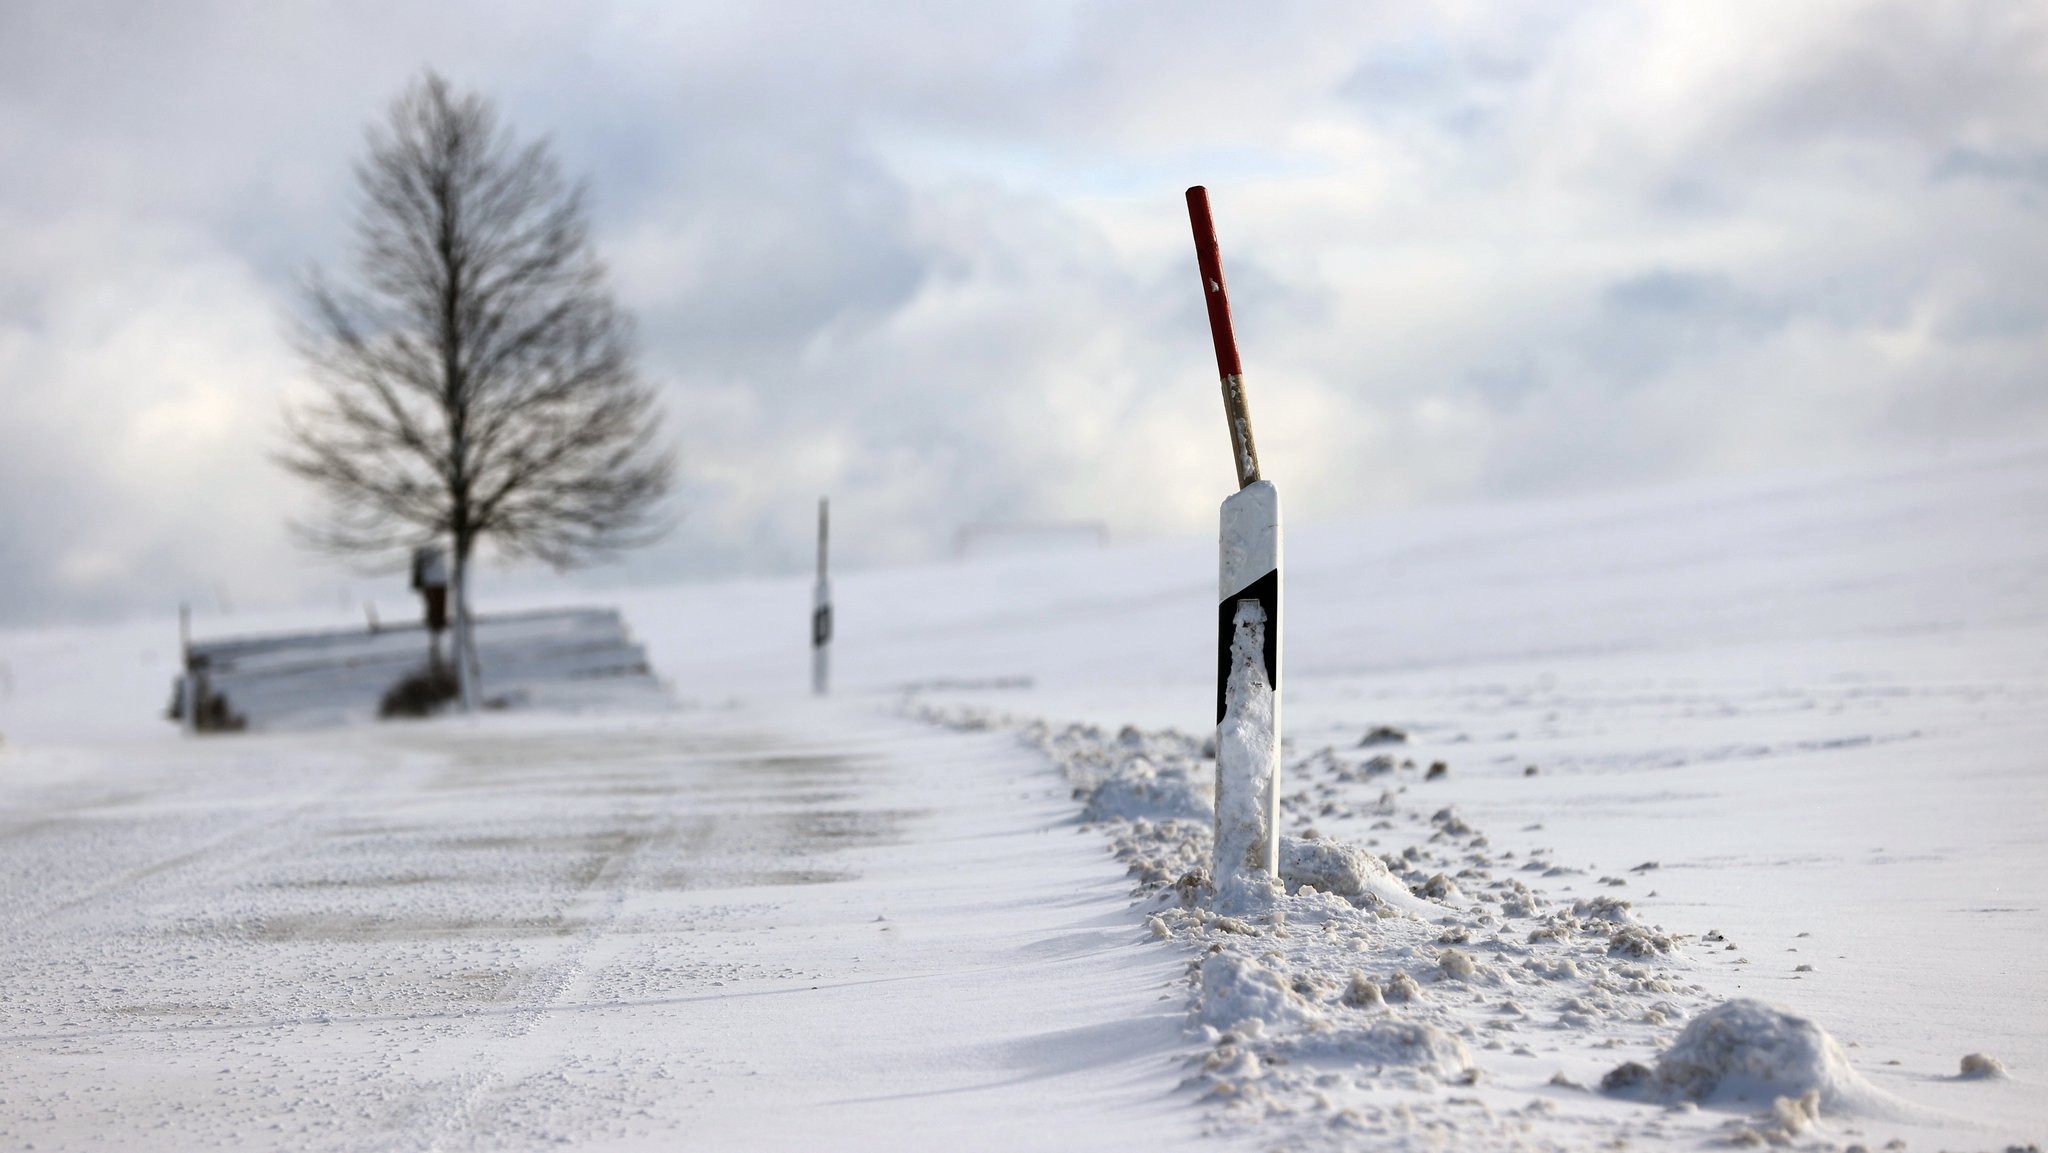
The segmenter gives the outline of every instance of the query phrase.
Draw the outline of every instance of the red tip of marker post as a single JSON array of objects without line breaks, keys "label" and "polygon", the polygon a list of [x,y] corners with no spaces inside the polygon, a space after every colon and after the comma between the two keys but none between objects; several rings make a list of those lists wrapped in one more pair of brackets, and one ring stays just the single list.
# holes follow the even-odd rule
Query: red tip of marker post
[{"label": "red tip of marker post", "polygon": [[1242,372],[1230,314],[1226,284],[1220,265],[1220,257],[1206,187],[1198,185],[1187,189],[1186,196],[1200,271],[1206,290],[1204,294],[1219,372],[1223,376],[1241,376]]}]

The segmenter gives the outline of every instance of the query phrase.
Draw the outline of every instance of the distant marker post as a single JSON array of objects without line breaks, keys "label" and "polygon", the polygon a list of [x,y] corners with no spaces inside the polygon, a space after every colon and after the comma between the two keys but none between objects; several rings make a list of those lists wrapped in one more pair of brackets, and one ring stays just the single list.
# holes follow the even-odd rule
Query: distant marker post
[{"label": "distant marker post", "polygon": [[1274,485],[1261,477],[1243,377],[1206,188],[1195,185],[1186,195],[1239,488],[1221,505],[1218,631],[1216,833],[1213,879],[1221,892],[1232,877],[1258,871],[1277,878],[1280,780],[1281,557],[1282,537],[1280,502]]},{"label": "distant marker post", "polygon": [[812,686],[815,695],[826,695],[829,689],[830,645],[833,624],[828,571],[829,514],[827,498],[821,497],[818,506],[817,573],[812,620]]},{"label": "distant marker post", "polygon": [[191,613],[189,603],[180,603],[179,622],[181,661],[184,672],[179,688],[180,721],[183,731],[189,734],[197,731],[198,704],[197,699],[197,678],[191,650]]}]

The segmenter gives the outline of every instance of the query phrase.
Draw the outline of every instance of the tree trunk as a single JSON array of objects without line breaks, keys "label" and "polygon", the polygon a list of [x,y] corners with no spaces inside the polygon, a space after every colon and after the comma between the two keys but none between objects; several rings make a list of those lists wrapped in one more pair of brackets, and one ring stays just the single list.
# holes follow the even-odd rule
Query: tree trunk
[{"label": "tree trunk", "polygon": [[462,711],[467,714],[476,713],[478,704],[478,679],[472,632],[472,625],[467,588],[468,565],[466,548],[459,542],[455,550],[453,576],[453,647]]}]

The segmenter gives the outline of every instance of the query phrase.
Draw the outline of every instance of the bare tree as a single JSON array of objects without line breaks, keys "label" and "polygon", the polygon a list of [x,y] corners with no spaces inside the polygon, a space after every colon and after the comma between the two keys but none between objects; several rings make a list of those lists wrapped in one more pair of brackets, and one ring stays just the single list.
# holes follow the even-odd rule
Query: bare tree
[{"label": "bare tree", "polygon": [[357,284],[340,289],[314,274],[299,344],[319,386],[318,399],[286,410],[286,446],[276,459],[324,497],[321,518],[295,527],[313,546],[342,555],[392,553],[443,540],[453,545],[454,624],[464,707],[474,708],[474,669],[467,578],[476,547],[487,541],[497,554],[570,568],[649,541],[666,529],[659,507],[672,482],[674,458],[660,437],[654,394],[636,377],[629,320],[614,306],[590,242],[581,187],[566,185],[544,141],[522,142],[501,126],[490,103],[428,72],[394,103],[385,124],[371,128],[367,155],[358,165]]}]

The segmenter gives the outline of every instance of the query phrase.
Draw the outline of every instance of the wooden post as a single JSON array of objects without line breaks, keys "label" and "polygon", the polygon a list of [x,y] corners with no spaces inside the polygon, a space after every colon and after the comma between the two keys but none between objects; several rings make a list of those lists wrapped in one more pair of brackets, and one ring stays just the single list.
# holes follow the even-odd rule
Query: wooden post
[{"label": "wooden post", "polygon": [[829,523],[828,499],[821,496],[818,509],[817,551],[817,571],[812,619],[812,686],[815,695],[827,695],[829,688],[830,644],[833,624],[828,569]]},{"label": "wooden post", "polygon": [[1220,379],[1239,491],[1225,500],[1220,511],[1220,569],[1218,623],[1216,837],[1212,875],[1220,894],[1249,873],[1278,877],[1280,762],[1281,577],[1282,532],[1278,491],[1261,474],[1207,191],[1198,185],[1187,190],[1186,196]]}]

